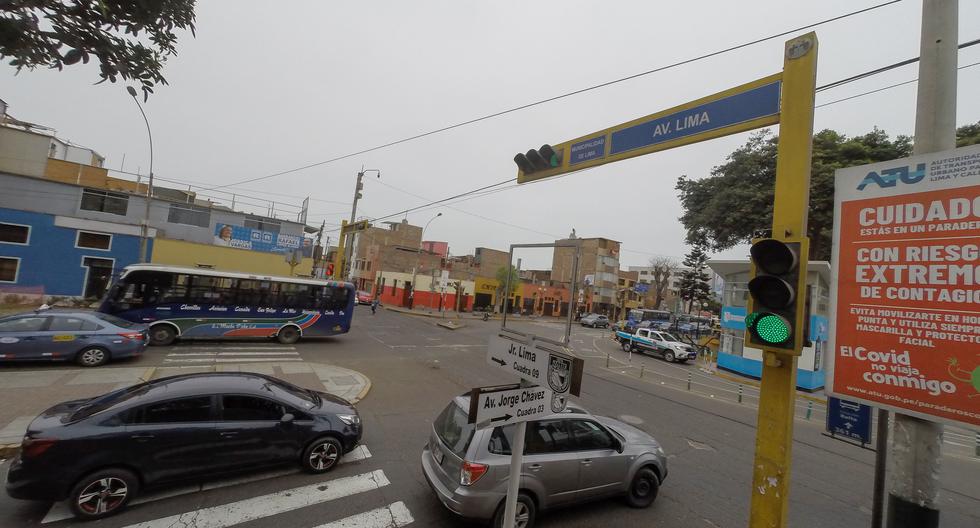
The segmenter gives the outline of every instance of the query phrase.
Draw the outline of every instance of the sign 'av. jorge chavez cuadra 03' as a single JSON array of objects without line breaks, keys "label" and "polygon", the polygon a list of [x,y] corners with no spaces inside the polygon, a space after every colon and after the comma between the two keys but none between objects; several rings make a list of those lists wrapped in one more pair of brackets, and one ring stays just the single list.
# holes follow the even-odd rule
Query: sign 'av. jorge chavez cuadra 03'
[{"label": "sign 'av. jorge chavez cuadra 03'", "polygon": [[542,386],[524,387],[511,386],[477,388],[472,390],[469,413],[469,422],[474,423],[479,427],[495,427],[519,422],[530,421],[563,410],[562,408],[554,409],[552,405],[559,401],[563,408],[564,400],[555,400],[553,391]]},{"label": "sign 'av. jorge chavez cuadra 03'", "polygon": [[830,356],[828,391],[840,397],[930,419],[980,426],[980,145],[836,171],[832,297],[832,343]]}]

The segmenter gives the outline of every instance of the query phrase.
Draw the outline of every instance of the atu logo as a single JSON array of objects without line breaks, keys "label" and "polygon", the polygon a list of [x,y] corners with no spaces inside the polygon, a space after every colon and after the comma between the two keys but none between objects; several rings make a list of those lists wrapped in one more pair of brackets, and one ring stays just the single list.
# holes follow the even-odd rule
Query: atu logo
[{"label": "atu logo", "polygon": [[868,185],[873,183],[883,188],[895,187],[899,180],[906,184],[914,184],[922,180],[925,176],[926,165],[921,163],[916,166],[916,171],[910,171],[910,166],[905,166],[882,170],[880,174],[873,171],[869,172],[858,186],[856,190],[864,190]]}]

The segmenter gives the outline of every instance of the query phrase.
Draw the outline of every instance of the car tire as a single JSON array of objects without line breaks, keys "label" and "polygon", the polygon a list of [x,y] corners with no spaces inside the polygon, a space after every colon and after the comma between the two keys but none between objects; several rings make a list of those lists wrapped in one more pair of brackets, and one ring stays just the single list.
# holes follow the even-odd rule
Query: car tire
[{"label": "car tire", "polygon": [[177,335],[173,327],[168,324],[159,324],[150,328],[149,332],[150,340],[150,345],[157,346],[170,346],[176,339]]},{"label": "car tire", "polygon": [[[520,493],[517,498],[516,513],[517,517],[514,524],[514,528],[532,528],[534,524],[536,515],[536,506],[532,498],[528,494]],[[502,501],[497,510],[494,516],[492,524],[493,528],[502,528],[504,524],[504,519],[505,501]]]},{"label": "car tire", "polygon": [[632,344],[628,341],[624,341],[622,345],[623,350],[628,353],[631,352],[632,348]]},{"label": "car tire", "polygon": [[656,498],[659,490],[659,480],[655,472],[648,468],[641,468],[636,474],[627,492],[626,501],[629,506],[635,508],[645,508],[650,506]]},{"label": "car tire", "polygon": [[316,440],[309,445],[304,452],[301,464],[304,470],[309,473],[316,474],[324,473],[333,469],[338,465],[343,454],[343,448],[339,440],[333,437],[324,437]]},{"label": "car tire", "polygon": [[101,347],[88,347],[79,352],[75,357],[75,362],[82,367],[99,367],[109,362],[110,355],[109,351]]},{"label": "car tire", "polygon": [[666,351],[664,355],[664,359],[669,362],[674,362],[676,358],[675,357],[674,353],[671,351]]},{"label": "car tire", "polygon": [[301,335],[299,330],[294,326],[290,325],[284,327],[279,330],[276,336],[277,341],[281,344],[288,345],[295,344],[300,339]]},{"label": "car tire", "polygon": [[70,492],[69,499],[70,508],[75,516],[82,520],[91,520],[100,519],[114,514],[121,510],[138,493],[139,479],[132,472],[122,469],[107,468],[88,475],[77,482]]}]

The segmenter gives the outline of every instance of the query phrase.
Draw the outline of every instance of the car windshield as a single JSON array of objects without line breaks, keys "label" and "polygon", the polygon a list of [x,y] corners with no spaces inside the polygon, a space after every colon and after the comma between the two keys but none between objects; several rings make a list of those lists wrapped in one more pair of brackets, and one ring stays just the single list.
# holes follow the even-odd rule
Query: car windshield
[{"label": "car windshield", "polygon": [[474,431],[474,425],[468,423],[468,416],[455,402],[451,402],[440,415],[433,424],[436,434],[448,448],[461,458],[464,457]]},{"label": "car windshield", "polygon": [[101,320],[122,328],[131,328],[137,326],[137,324],[115,316],[98,312],[91,314]]},{"label": "car windshield", "polygon": [[661,333],[662,336],[665,341],[672,342],[680,342],[680,340],[668,333]]}]

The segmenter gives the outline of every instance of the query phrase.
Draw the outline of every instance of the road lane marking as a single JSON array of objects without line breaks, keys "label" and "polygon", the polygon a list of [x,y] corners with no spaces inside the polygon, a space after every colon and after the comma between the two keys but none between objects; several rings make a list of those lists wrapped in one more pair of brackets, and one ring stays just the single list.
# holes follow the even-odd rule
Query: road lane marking
[{"label": "road lane marking", "polygon": [[177,346],[169,348],[172,350],[296,350],[296,347],[292,346]]},{"label": "road lane marking", "polygon": [[[175,487],[137,496],[128,504],[133,505],[142,504],[198,492],[251,483],[300,473],[301,469],[296,466],[283,469],[262,472],[251,475],[206,482],[190,486]],[[69,519],[73,517],[67,501],[54,503],[41,522],[43,524]],[[373,457],[366,445],[360,445],[342,457],[341,462],[343,464],[364,460]]]},{"label": "road lane marking", "polygon": [[332,522],[320,525],[314,528],[398,528],[410,524],[414,521],[409,510],[403,502],[399,501],[384,507],[351,516]]},{"label": "road lane marking", "polygon": [[303,361],[303,358],[267,357],[260,358],[195,358],[173,359],[163,359],[164,363],[243,363],[266,362],[276,362],[299,361]]},{"label": "road lane marking", "polygon": [[381,488],[390,484],[382,469],[371,472],[307,485],[213,507],[205,508],[130,525],[124,528],[167,528],[175,526],[193,526],[197,528],[224,528],[326,502]]},{"label": "road lane marking", "polygon": [[173,353],[167,354],[167,357],[184,357],[205,356],[209,357],[224,356],[298,356],[300,352],[282,352],[262,351],[258,352],[248,351],[239,351],[237,352],[199,352]]}]

